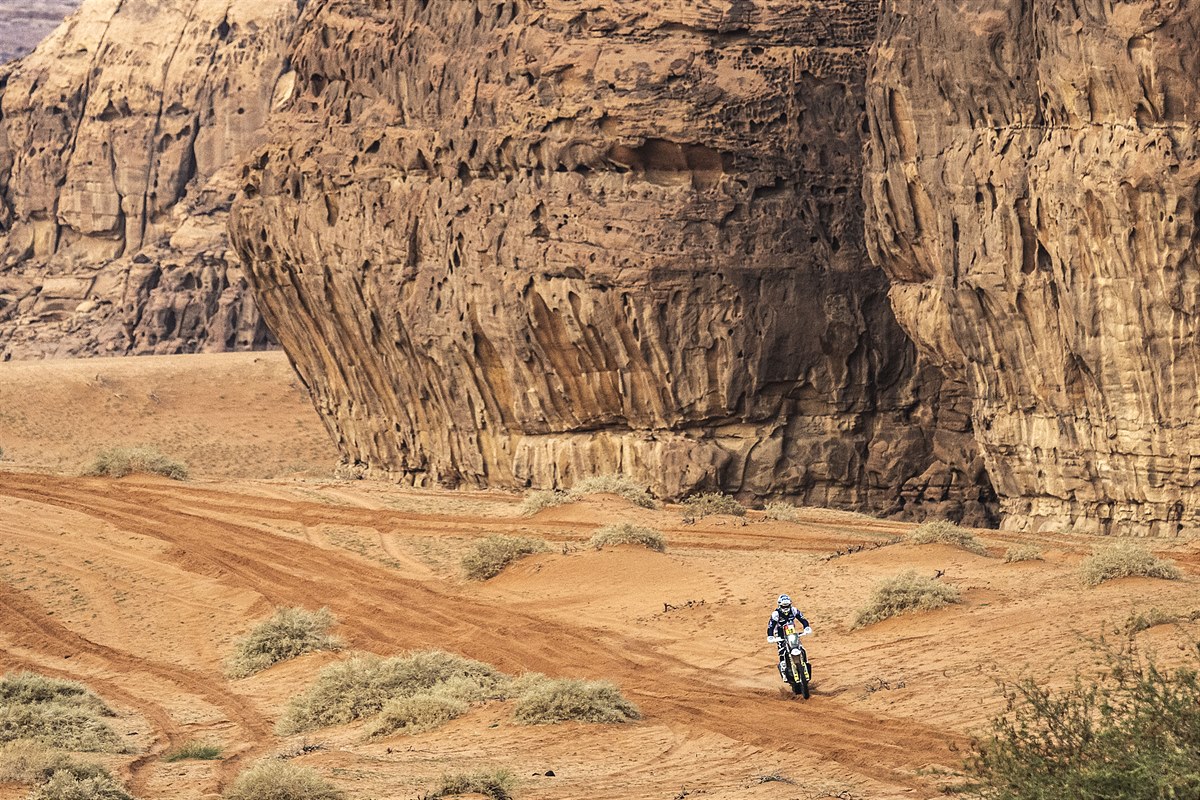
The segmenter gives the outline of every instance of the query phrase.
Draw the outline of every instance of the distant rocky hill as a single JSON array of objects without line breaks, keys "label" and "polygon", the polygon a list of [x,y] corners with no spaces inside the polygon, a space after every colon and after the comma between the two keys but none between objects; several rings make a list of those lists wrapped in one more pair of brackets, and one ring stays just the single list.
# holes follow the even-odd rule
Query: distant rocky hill
[{"label": "distant rocky hill", "polygon": [[52,33],[34,53],[0,68],[0,352],[2,359],[262,348],[269,340],[226,236],[227,211],[239,179],[238,166],[259,139],[259,130],[271,106],[289,92],[285,52],[296,22],[300,0],[205,0],[184,4],[85,0],[79,12]]},{"label": "distant rocky hill", "polygon": [[27,54],[69,14],[79,6],[81,0],[37,0],[36,4],[28,0],[0,0],[0,64]]}]

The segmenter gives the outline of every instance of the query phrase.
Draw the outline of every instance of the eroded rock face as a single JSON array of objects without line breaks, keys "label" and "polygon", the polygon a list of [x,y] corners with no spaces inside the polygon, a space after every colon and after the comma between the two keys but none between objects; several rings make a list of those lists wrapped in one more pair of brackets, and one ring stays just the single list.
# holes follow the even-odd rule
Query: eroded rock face
[{"label": "eroded rock face", "polygon": [[1200,2],[1081,3],[994,0],[965,5],[937,0],[887,0],[869,77],[870,138],[866,174],[868,244],[895,283],[890,296],[902,324],[947,373],[966,384],[974,403],[975,427],[1009,527],[1064,526],[1108,532],[1194,532],[1200,513],[1200,472],[1196,458],[1200,313],[1200,160],[1196,146],[1200,115]]},{"label": "eroded rock face", "polygon": [[863,59],[874,30],[874,4],[686,0],[626,2],[463,0],[458,2],[311,0],[293,56],[297,91],[272,121],[273,141],[247,170],[230,227],[269,325],[305,377],[348,462],[413,483],[567,486],[585,475],[618,471],[646,481],[663,496],[716,487],[750,496],[789,494],[809,503],[886,511],[936,510],[983,521],[988,493],[962,404],[931,369],[918,364],[886,301],[887,282],[864,256],[860,191]]},{"label": "eroded rock face", "polygon": [[260,129],[277,93],[286,91],[284,52],[298,14],[298,0],[203,0],[185,4],[149,1],[87,0],[79,12],[53,33],[33,54],[0,69],[0,358],[103,354],[166,353],[262,347],[268,338],[227,240],[227,215],[238,176],[226,168],[261,141]]}]

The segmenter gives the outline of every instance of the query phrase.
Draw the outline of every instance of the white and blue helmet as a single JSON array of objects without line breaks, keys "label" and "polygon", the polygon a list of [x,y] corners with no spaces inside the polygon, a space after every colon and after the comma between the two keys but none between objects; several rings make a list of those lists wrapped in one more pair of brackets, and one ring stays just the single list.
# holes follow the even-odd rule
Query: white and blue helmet
[{"label": "white and blue helmet", "polygon": [[778,604],[779,608],[785,611],[790,610],[792,603],[790,596],[786,594],[781,594],[778,599]]}]

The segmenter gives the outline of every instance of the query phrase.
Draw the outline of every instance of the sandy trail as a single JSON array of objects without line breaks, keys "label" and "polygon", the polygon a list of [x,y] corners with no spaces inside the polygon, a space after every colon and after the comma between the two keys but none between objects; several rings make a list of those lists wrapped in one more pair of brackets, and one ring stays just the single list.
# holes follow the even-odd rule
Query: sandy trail
[{"label": "sandy trail", "polygon": [[[106,759],[144,800],[212,799],[253,759],[283,752],[322,771],[354,800],[420,797],[442,773],[477,766],[509,767],[522,779],[520,798],[767,800],[932,798],[953,780],[969,740],[1003,705],[996,682],[1027,674],[1062,683],[1096,662],[1089,639],[1122,631],[1130,616],[1154,608],[1195,622],[1139,632],[1137,640],[1169,660],[1188,637],[1200,637],[1200,541],[1156,540],[1149,545],[1185,570],[1182,582],[1126,579],[1083,590],[1076,567],[1101,540],[1061,533],[979,532],[989,555],[897,542],[912,526],[840,512],[803,509],[794,523],[712,516],[686,525],[678,508],[642,509],[607,495],[522,516],[517,493],[426,491],[329,477],[332,457],[280,354],[238,356],[0,366],[0,594],[0,670],[27,669],[84,682],[118,710],[117,730],[128,738],[130,754]],[[517,726],[507,703],[484,706],[434,732],[368,741],[360,723],[284,739],[273,731],[289,700],[309,686],[319,668],[345,654],[315,653],[238,681],[223,672],[233,641],[279,606],[330,607],[348,648],[388,655],[412,648],[442,647],[512,671],[613,680],[646,716],[635,726]],[[780,590],[797,596],[817,631],[809,646],[817,675],[811,701],[792,700],[773,671],[774,648],[764,641],[766,618]],[[941,576],[964,592],[962,604],[854,630],[850,624],[878,581],[906,569]],[[141,476],[115,480],[49,473],[77,465],[100,446],[148,443],[186,457],[198,478],[182,483]],[[552,546],[483,583],[464,580],[459,561],[472,542],[495,533],[540,537]],[[665,532],[667,553],[634,548],[591,550],[584,545],[597,527],[614,521],[646,525]],[[200,739],[221,743],[222,760],[165,763],[163,753]],[[1001,557],[1009,546],[1027,543],[1041,547],[1043,560],[1008,565]],[[0,785],[0,800],[25,796],[26,788]]]}]

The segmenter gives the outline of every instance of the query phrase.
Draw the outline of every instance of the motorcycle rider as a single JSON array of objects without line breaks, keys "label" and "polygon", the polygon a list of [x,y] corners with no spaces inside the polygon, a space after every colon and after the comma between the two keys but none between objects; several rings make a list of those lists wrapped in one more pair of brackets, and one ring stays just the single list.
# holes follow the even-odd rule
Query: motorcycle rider
[{"label": "motorcycle rider", "polygon": [[786,680],[785,673],[786,668],[785,651],[787,643],[782,634],[785,625],[790,622],[796,622],[803,626],[803,634],[811,634],[812,630],[808,620],[793,606],[790,596],[782,593],[777,600],[777,607],[772,613],[768,624],[767,633],[768,640],[777,643],[780,675]]}]

